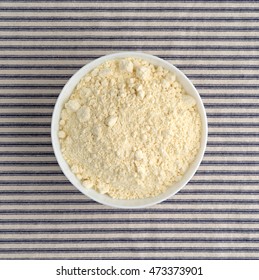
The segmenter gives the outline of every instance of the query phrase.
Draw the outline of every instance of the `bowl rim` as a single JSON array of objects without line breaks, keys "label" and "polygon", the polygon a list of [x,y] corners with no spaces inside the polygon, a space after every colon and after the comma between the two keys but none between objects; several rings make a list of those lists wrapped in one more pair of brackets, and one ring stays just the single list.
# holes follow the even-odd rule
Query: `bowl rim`
[{"label": "bowl rim", "polygon": [[[134,209],[149,207],[168,199],[174,195],[187,185],[199,167],[204,155],[206,149],[208,134],[208,125],[206,113],[202,100],[196,88],[186,75],[171,63],[159,57],[142,52],[121,52],[109,54],[98,58],[85,65],[72,75],[70,79],[66,83],[62,89],[56,101],[52,115],[51,126],[51,141],[55,156],[62,171],[68,180],[82,193],[93,200],[104,205],[117,208]],[[76,86],[83,76],[101,64],[109,60],[118,59],[127,57],[133,57],[143,59],[168,69],[176,75],[177,79],[185,89],[187,93],[193,96],[196,100],[202,123],[202,132],[200,148],[197,155],[180,181],[168,187],[167,191],[153,198],[128,200],[115,199],[97,192],[92,189],[89,190],[83,187],[81,183],[76,176],[72,172],[62,155],[58,135],[58,130],[61,111],[65,102],[71,94]]]}]

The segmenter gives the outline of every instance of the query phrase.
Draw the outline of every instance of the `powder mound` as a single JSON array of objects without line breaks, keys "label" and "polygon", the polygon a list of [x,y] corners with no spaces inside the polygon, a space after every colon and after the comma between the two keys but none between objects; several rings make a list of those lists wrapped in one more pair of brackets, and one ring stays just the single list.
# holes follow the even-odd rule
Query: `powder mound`
[{"label": "powder mound", "polygon": [[194,98],[187,94],[173,73],[159,66],[154,65],[144,60],[130,57],[122,59],[107,61],[82,78],[65,104],[61,114],[59,136],[63,157],[86,189],[93,188],[97,191],[117,199],[135,199],[153,197],[163,193],[170,185],[180,180],[196,156],[200,147],[201,131],[201,119]]}]

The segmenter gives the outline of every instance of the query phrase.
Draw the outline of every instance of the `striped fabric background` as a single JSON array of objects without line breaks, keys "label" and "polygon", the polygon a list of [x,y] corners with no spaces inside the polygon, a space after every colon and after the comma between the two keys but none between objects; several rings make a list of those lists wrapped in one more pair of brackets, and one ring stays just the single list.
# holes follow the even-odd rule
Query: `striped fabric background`
[{"label": "striped fabric background", "polygon": [[[122,259],[126,258],[171,259],[259,259],[259,113],[259,1],[219,0],[129,1],[107,0],[92,1],[72,0],[34,0],[1,0],[0,5],[0,168],[0,259]],[[173,63],[191,79],[201,94],[207,111],[209,126],[209,136],[206,154],[201,166],[192,181],[176,196],[156,206],[139,210],[124,210],[114,209],[98,204],[79,193],[64,177],[54,157],[50,137],[50,124],[53,107],[61,89],[71,75],[85,64],[102,55],[125,50],[138,50],[159,56]]]}]

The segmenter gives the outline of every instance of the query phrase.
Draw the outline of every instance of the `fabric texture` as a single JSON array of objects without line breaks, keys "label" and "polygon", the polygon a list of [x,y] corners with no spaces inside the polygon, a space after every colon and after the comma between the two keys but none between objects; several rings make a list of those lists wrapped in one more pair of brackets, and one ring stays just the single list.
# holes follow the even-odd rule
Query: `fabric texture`
[{"label": "fabric texture", "polygon": [[[259,98],[259,43],[259,1],[220,0],[128,1],[106,0],[97,1],[1,0],[0,8],[0,174],[0,259],[245,259],[259,259],[259,173],[258,169],[259,159]],[[209,137],[205,156],[199,169],[187,186],[171,199],[152,207],[136,210],[115,209],[99,204],[84,196],[71,185],[61,171],[53,154],[50,135],[50,123],[54,104],[62,88],[71,75],[84,65],[103,55],[115,52],[133,50],[154,54],[174,64],[191,79],[201,95],[206,108],[209,126]]]}]

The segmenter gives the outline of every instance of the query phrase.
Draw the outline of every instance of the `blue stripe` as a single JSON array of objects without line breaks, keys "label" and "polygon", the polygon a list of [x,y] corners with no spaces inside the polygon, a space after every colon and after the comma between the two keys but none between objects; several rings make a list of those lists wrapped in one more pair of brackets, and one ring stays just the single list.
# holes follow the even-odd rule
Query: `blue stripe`
[{"label": "blue stripe", "polygon": [[[256,166],[259,165],[259,161],[207,161],[203,160],[201,163],[202,166],[219,165],[235,165],[237,166],[242,165],[240,166],[245,165],[252,165]],[[245,144],[246,143],[242,144],[245,145]],[[215,182],[214,180],[213,182]],[[259,144],[258,145],[259,147]]]},{"label": "blue stripe", "polygon": [[71,21],[80,22],[180,22],[178,21],[187,22],[258,22],[259,18],[257,17],[198,17],[158,17],[160,16],[154,17],[148,17],[146,16],[140,17],[129,16],[121,17],[76,17],[68,16],[64,17],[46,16],[42,17],[36,16],[25,17],[0,17],[0,21],[7,22],[21,22],[19,21],[30,22],[34,21],[43,22],[73,22]]},{"label": "blue stripe", "polygon": [[[38,59],[51,60],[57,60],[64,59],[73,60],[77,59],[82,60],[86,59],[93,60],[99,57],[100,56],[92,56],[88,55],[87,57],[79,56],[74,56],[76,55],[71,56],[51,55],[43,55],[45,56],[39,55],[32,55],[34,56],[28,55],[9,55],[7,56],[0,56],[0,59],[5,60],[9,60],[13,59],[18,60],[34,60]],[[26,38],[25,41],[27,41]],[[82,66],[84,65],[83,63]]]},{"label": "blue stripe", "polygon": [[[217,171],[218,170],[199,170],[196,172],[196,176],[200,176],[202,175],[204,179],[207,176],[214,176],[218,175],[225,176],[243,176],[243,178],[249,177],[249,175],[259,175],[259,171],[251,171],[233,170],[234,171],[230,170],[225,171],[221,170]],[[192,183],[192,182],[193,181],[189,182]],[[242,191],[239,192],[242,193]]]},{"label": "blue stripe", "polygon": [[[49,153],[43,152],[37,153],[21,152],[15,152],[11,153],[5,152],[0,152],[0,157],[54,157],[54,153]],[[12,173],[11,171],[11,173],[7,171],[3,173],[0,170],[0,176],[3,175],[18,175],[19,173]],[[47,173],[50,175],[54,175],[54,173]],[[36,172],[35,175],[38,174],[38,175],[41,173]],[[24,173],[20,173],[21,174],[23,174]],[[32,175],[34,174],[33,172]]]},{"label": "blue stripe", "polygon": [[[259,171],[248,171],[236,170],[226,171],[222,170],[218,171],[214,170],[198,170],[196,173],[196,175],[204,175],[202,176],[209,175],[220,175],[222,176],[227,175],[234,176],[232,175],[238,176],[255,175],[259,175]],[[242,193],[242,191],[238,191],[241,193]]]},{"label": "blue stripe", "polygon": [[191,51],[198,50],[209,50],[216,51],[223,50],[230,51],[228,50],[241,51],[253,51],[257,50],[257,47],[249,46],[243,46],[239,47],[235,46],[217,46],[213,45],[207,46],[195,46],[197,45],[189,46],[174,45],[170,46],[150,46],[152,45],[144,46],[128,46],[130,45],[125,46],[121,45],[117,46],[111,46],[107,45],[103,46],[90,46],[60,45],[49,46],[45,45],[37,46],[27,46],[3,45],[5,46],[0,46],[0,50],[24,51],[33,50],[43,50],[47,51],[52,50],[57,50],[61,51],[68,50],[93,50],[112,51],[118,51],[125,50],[123,51],[133,50],[137,51],[141,50],[148,51],[152,51],[175,50],[193,50]]},{"label": "blue stripe", "polygon": [[14,104],[10,103],[0,103],[0,108],[9,108],[7,107],[12,108],[12,107],[14,108],[18,107],[35,108],[53,108],[55,104],[41,103],[12,103]]},{"label": "blue stripe", "polygon": [[48,79],[53,80],[62,79],[66,79],[70,78],[72,74],[71,75],[67,74],[58,74],[60,75],[55,74],[51,75],[52,74],[44,74],[40,75],[30,74],[23,75],[19,74],[2,74],[1,76],[0,74],[0,79],[41,79],[39,80]]},{"label": "blue stripe", "polygon": [[[229,93],[223,94],[220,92],[217,94],[208,94],[200,93],[200,96],[203,98],[212,99],[210,98],[221,99],[233,99],[231,98],[238,99],[254,99],[259,97],[259,95],[253,94],[244,94],[240,93],[234,94]],[[246,88],[246,90],[250,90],[252,88]],[[230,88],[225,88],[225,90],[232,89]],[[224,114],[223,112],[222,114]],[[251,114],[253,114],[252,112]]]},{"label": "blue stripe", "polygon": [[39,229],[41,230],[33,229],[0,229],[0,234],[18,233],[21,234],[51,234],[86,234],[119,233],[126,233],[124,232],[131,233],[181,233],[185,232],[190,233],[259,233],[259,229],[257,228],[214,228],[184,228],[142,228],[138,227],[134,228],[130,228],[125,228],[88,228],[84,229],[80,228],[68,229],[70,228],[62,229]]},{"label": "blue stripe", "polygon": [[[232,108],[230,107],[238,108],[242,107],[249,108],[259,108],[259,102],[258,104],[256,103],[250,104],[252,103],[204,103],[205,107],[210,108],[223,108],[227,107]],[[198,87],[197,84],[196,86]],[[259,84],[258,87],[259,89]]]},{"label": "blue stripe", "polygon": [[40,122],[32,123],[27,123],[29,122],[23,123],[8,123],[4,122],[6,123],[0,123],[0,127],[50,127],[50,123],[38,123]]},{"label": "blue stripe", "polygon": [[[11,93],[9,94],[0,94],[0,98],[7,99],[5,98],[11,99],[9,98],[26,99],[52,99],[52,98],[56,99],[58,96],[58,94],[37,94],[39,93],[33,94],[21,94]],[[7,88],[12,88],[13,86],[9,85],[11,86]],[[32,88],[31,86],[28,87]],[[34,85],[33,88],[35,88]],[[0,87],[1,89],[1,84]],[[49,88],[51,88],[50,86]],[[20,86],[19,87],[20,89]]]},{"label": "blue stripe", "polygon": [[[210,121],[209,126],[212,127],[258,127],[259,125],[259,123],[211,123]],[[255,145],[252,143],[248,144],[247,142],[247,145],[252,145],[250,144]],[[255,143],[256,145],[259,144],[259,143]],[[236,144],[238,144],[237,142]]]},{"label": "blue stripe", "polygon": [[58,185],[71,185],[71,183],[69,181],[65,180],[58,180],[60,181],[54,180],[42,180],[34,181],[36,180],[28,181],[20,181],[22,180],[16,181],[15,180],[9,181],[11,180],[7,181],[2,180],[1,182],[0,180],[0,184],[1,186],[10,185],[15,185],[19,186],[24,185]]},{"label": "blue stripe", "polygon": [[240,51],[249,50],[253,51],[259,48],[252,46],[225,46],[205,45],[199,46],[195,45],[189,46],[180,45],[164,46],[159,46],[161,45],[156,46],[152,45],[144,46],[131,46],[127,45],[111,46],[107,45],[103,46],[91,45],[92,46],[70,45],[59,45],[29,46],[6,45],[0,47],[0,49],[5,50],[23,51],[30,50],[101,50],[105,51],[110,50],[148,50],[154,50],[158,51],[165,50],[235,50]]},{"label": "blue stripe", "polygon": [[50,137],[50,133],[46,132],[14,132],[16,133],[10,132],[0,132],[0,137],[31,137],[29,138],[34,137]]},{"label": "blue stripe", "polygon": [[[221,117],[228,118],[255,118],[259,117],[259,114],[255,113],[207,113],[207,117],[212,118],[223,118]],[[251,97],[252,99],[252,96]]]},{"label": "blue stripe", "polygon": [[0,249],[0,253],[3,254],[7,253],[8,254],[17,253],[24,254],[29,253],[33,254],[54,253],[61,253],[59,254],[70,253],[76,254],[85,253],[97,253],[104,252],[108,253],[125,252],[131,252],[129,253],[138,252],[150,252],[154,253],[169,252],[207,252],[205,253],[224,252],[232,253],[241,252],[259,252],[259,248],[251,247],[149,247],[114,247],[110,248],[106,247],[100,248],[65,248],[67,249],[61,248],[40,248],[34,249],[22,248],[18,248]]},{"label": "blue stripe", "polygon": [[[238,219],[224,218],[220,219],[206,218],[198,218],[192,217],[194,218],[187,219],[181,218],[183,219],[173,218],[154,218],[148,219],[142,218],[144,219],[133,218],[113,219],[109,219],[105,218],[105,219],[100,218],[96,219],[40,219],[34,220],[36,219],[17,219],[7,220],[1,219],[0,224],[94,224],[135,224],[133,223],[140,224],[146,223],[151,224],[164,224],[168,223],[169,224],[173,223],[180,224],[194,224],[199,223],[203,224],[220,223],[225,224],[229,223],[252,224],[258,224],[259,219]],[[45,202],[42,202],[46,205],[50,203],[47,200],[46,204]],[[33,204],[36,202],[34,200]],[[38,203],[42,201],[37,201]],[[6,201],[3,202],[6,204]],[[18,205],[18,200],[17,203]]]},{"label": "blue stripe", "polygon": [[[25,161],[3,161],[5,162],[0,162],[0,166],[33,166],[50,165],[57,166],[57,162],[55,161],[47,161],[37,162],[31,161],[33,162]],[[24,146],[32,147],[30,146],[35,146],[35,145],[28,143]],[[46,145],[42,144],[38,146],[44,146],[42,147],[48,146],[52,146],[50,145]],[[5,145],[8,146],[13,146],[11,145]],[[0,146],[2,146],[1,144]],[[19,144],[18,146],[20,146]]]},{"label": "blue stripe", "polygon": [[[40,175],[38,176],[45,175],[54,176],[56,175],[63,176],[63,173],[60,171],[55,171],[51,170],[47,171],[35,171],[31,170],[33,171],[0,171],[0,176],[4,176],[8,175],[8,176],[12,175],[25,176],[30,176]],[[54,156],[54,154],[52,153],[44,153],[43,156]],[[36,156],[42,156],[42,154],[40,153],[35,155],[33,154],[29,154],[30,156],[33,155],[33,157]],[[23,194],[23,193],[27,193],[27,191],[15,191],[16,194],[17,192]],[[36,194],[42,191],[36,191],[35,194]],[[19,153],[18,155],[20,156]],[[31,192],[30,190],[29,192]]]},{"label": "blue stripe", "polygon": [[[72,65],[74,64],[67,65],[45,64],[29,65],[19,64],[11,65],[5,64],[7,65],[2,64],[1,67],[3,69],[42,69],[40,70],[49,69],[60,69],[64,70],[69,69],[74,69],[72,70],[78,69],[82,67],[86,61],[85,62],[79,65]],[[259,65],[258,68],[259,70]]]},{"label": "blue stripe", "polygon": [[35,146],[44,147],[51,147],[51,143],[47,142],[39,142],[41,143],[33,142],[17,142],[3,143],[4,142],[0,143],[0,147],[13,147],[17,146],[22,147],[31,147]]},{"label": "blue stripe", "polygon": [[[86,31],[90,32],[92,31],[96,32],[101,31],[109,31],[107,32],[114,31],[139,31],[143,32],[158,31],[195,31],[218,32],[227,32],[232,31],[230,32],[243,31],[259,31],[259,27],[253,26],[212,26],[208,27],[200,26],[111,26],[107,27],[101,26],[44,26],[1,26],[0,31],[29,31],[33,32],[44,31],[68,31],[79,32]],[[106,49],[106,46],[86,46],[84,47],[94,48],[94,47],[102,49]],[[228,46],[237,49],[243,49],[237,46]],[[217,46],[220,48],[229,47],[227,46]],[[173,47],[175,46],[168,46],[168,48]],[[252,49],[257,47],[251,46]],[[81,46],[73,46],[76,48]],[[208,45],[208,47],[214,47],[209,45]],[[35,47],[33,46],[27,46],[30,47]],[[22,48],[26,46],[21,46]],[[182,46],[185,48],[187,46]]]},{"label": "blue stripe", "polygon": [[247,85],[241,84],[219,84],[211,85],[199,84],[194,85],[198,88],[203,89],[219,89],[224,88],[235,89],[239,88],[246,89],[257,89],[259,88],[259,84],[245,84]]},{"label": "blue stripe", "polygon": [[[10,118],[14,117],[15,118],[38,118],[36,117],[44,118],[48,118],[52,116],[52,114],[51,113],[47,113],[43,112],[45,113],[0,113],[0,118]],[[6,135],[6,133],[0,132],[0,136],[2,136]],[[17,133],[9,133],[9,135],[16,135]],[[22,135],[24,133],[18,133],[18,134]]]},{"label": "blue stripe", "polygon": [[114,239],[104,238],[68,238],[70,239],[64,238],[54,238],[50,239],[46,238],[36,239],[21,238],[17,239],[13,238],[7,238],[0,240],[0,244],[11,244],[9,243],[15,244],[19,243],[26,244],[26,243],[33,244],[75,244],[73,243],[79,244],[92,243],[90,244],[99,243],[109,243],[107,244],[116,243],[133,243],[131,244],[138,243],[175,243],[224,243],[259,243],[259,239],[255,238],[249,238],[251,239],[243,238],[185,238],[169,238],[163,237],[161,238],[133,238],[135,239],[129,238],[118,238]]},{"label": "blue stripe", "polygon": [[241,12],[250,13],[250,12],[254,13],[259,12],[259,9],[255,7],[251,8],[247,7],[217,7],[219,8],[213,7],[155,7],[123,7],[125,8],[117,7],[113,7],[109,8],[105,7],[97,7],[99,8],[93,7],[61,7],[55,6],[57,7],[28,7],[30,8],[22,7],[1,7],[1,12],[35,12],[39,13],[44,12],[70,12],[68,13],[77,12],[83,12],[92,13],[98,12],[102,13],[109,12],[111,13],[116,12],[163,12],[194,12],[198,13],[211,12],[215,13],[216,12],[224,13],[235,12]]},{"label": "blue stripe", "polygon": [[[94,36],[90,35],[84,36],[62,36],[58,35],[54,37],[52,36],[31,36],[25,35],[23,36],[0,36],[0,40],[4,41],[7,40],[13,41],[11,40],[27,41],[31,40],[36,41],[40,40],[40,41],[44,40],[51,41],[66,41],[70,40],[75,41],[106,41],[137,41],[135,40],[142,41],[183,41],[187,40],[204,41],[217,41],[221,40],[226,41],[259,41],[259,36],[185,36],[178,35],[176,36],[158,36],[154,37],[148,36]],[[259,18],[256,19],[259,21]],[[141,49],[141,46],[138,48]]]},{"label": "blue stripe", "polygon": [[62,84],[56,84],[58,83],[52,84],[14,84],[10,83],[12,84],[0,84],[0,88],[5,89],[12,89],[14,88],[19,89],[23,88],[27,89],[43,89],[41,88],[48,89],[56,89],[61,90],[64,85],[64,83]]},{"label": "blue stripe", "polygon": [[233,132],[225,133],[226,132],[222,132],[210,133],[210,131],[208,135],[211,137],[259,137],[259,133],[241,132],[236,132],[238,133]]}]

